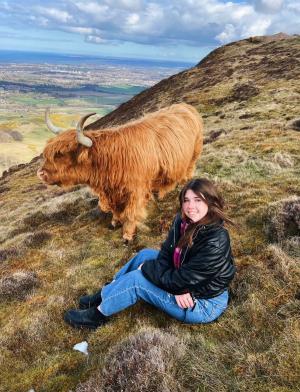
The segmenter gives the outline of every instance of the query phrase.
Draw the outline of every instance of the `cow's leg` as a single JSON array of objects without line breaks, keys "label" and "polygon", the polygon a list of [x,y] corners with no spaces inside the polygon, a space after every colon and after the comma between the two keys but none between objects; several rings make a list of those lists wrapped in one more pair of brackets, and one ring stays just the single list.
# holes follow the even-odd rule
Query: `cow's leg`
[{"label": "cow's leg", "polygon": [[132,220],[126,220],[123,224],[123,238],[126,242],[129,241],[129,242],[132,241],[135,233],[136,232],[137,222],[136,222]]},{"label": "cow's leg", "polygon": [[185,182],[193,177],[196,166],[196,163],[199,156],[202,150],[202,139],[201,141],[200,138],[197,141],[196,139],[193,156],[187,168],[186,173]]},{"label": "cow's leg", "polygon": [[109,205],[102,200],[99,199],[98,204],[99,209],[103,212],[106,213],[107,213],[111,210],[110,209]]},{"label": "cow's leg", "polygon": [[113,212],[113,215],[111,223],[112,227],[115,228],[119,225],[120,225],[121,221],[121,218],[119,213]]},{"label": "cow's leg", "polygon": [[176,182],[172,182],[161,186],[160,187],[158,191],[158,198],[161,199],[168,193],[172,191],[176,186]]},{"label": "cow's leg", "polygon": [[111,209],[108,201],[104,193],[102,192],[98,192],[99,202],[98,200],[98,205],[101,211],[105,213],[107,213],[112,210]]},{"label": "cow's leg", "polygon": [[137,227],[137,223],[146,218],[146,213],[146,209],[145,209],[147,202],[151,196],[149,192],[142,190],[137,189],[132,192],[130,196],[127,204],[123,212],[120,217],[120,219],[123,224],[123,237],[125,241],[132,241],[134,235]]}]

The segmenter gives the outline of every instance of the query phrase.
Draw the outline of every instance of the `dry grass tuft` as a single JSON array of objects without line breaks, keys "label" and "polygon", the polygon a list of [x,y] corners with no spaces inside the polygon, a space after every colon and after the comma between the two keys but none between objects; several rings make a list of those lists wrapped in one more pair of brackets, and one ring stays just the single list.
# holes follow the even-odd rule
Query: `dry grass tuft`
[{"label": "dry grass tuft", "polygon": [[0,298],[3,300],[10,300],[15,299],[22,300],[31,292],[33,288],[40,286],[40,281],[35,272],[27,271],[19,271],[4,277],[0,281]]},{"label": "dry grass tuft", "polygon": [[241,304],[245,302],[253,292],[256,292],[262,290],[264,283],[264,274],[261,266],[254,264],[242,269],[237,275],[232,283],[231,288],[231,297],[235,304]]},{"label": "dry grass tuft", "polygon": [[37,209],[28,213],[23,219],[22,224],[26,227],[32,227],[34,228],[44,223],[56,222],[65,224],[70,223],[83,211],[89,210],[97,205],[98,199],[93,196],[86,188],[82,188],[73,192],[63,194],[46,201]]},{"label": "dry grass tuft", "polygon": [[187,391],[199,392],[197,391],[213,392],[217,391],[220,392],[237,391],[237,380],[230,375],[230,370],[228,369],[224,360],[224,355],[226,351],[225,346],[216,344],[205,336],[199,335],[196,340],[191,340],[188,354],[182,363],[180,370],[180,377],[184,382],[184,386]]},{"label": "dry grass tuft", "polygon": [[269,245],[266,251],[268,259],[269,265],[275,272],[277,278],[281,279],[287,283],[296,283],[295,280],[296,276],[299,275],[299,267],[297,261],[293,258],[288,256],[279,246],[275,245]]},{"label": "dry grass tuft", "polygon": [[284,241],[283,241],[282,245],[285,251],[290,255],[294,257],[300,257],[300,236],[295,236],[289,238]]},{"label": "dry grass tuft", "polygon": [[281,168],[290,168],[294,167],[294,163],[293,159],[290,154],[286,153],[277,152],[274,156],[273,161],[278,164]]},{"label": "dry grass tuft", "polygon": [[52,234],[50,232],[44,231],[39,231],[37,232],[28,234],[24,241],[24,245],[27,247],[32,248],[38,248],[42,246],[49,240],[52,238]]},{"label": "dry grass tuft", "polygon": [[285,199],[269,204],[269,205],[264,215],[264,231],[268,238],[272,242],[280,242],[290,237],[299,236],[300,232],[300,197],[296,196],[292,196],[292,197]]},{"label": "dry grass tuft", "polygon": [[176,368],[175,364],[185,353],[185,345],[178,337],[168,332],[164,332],[156,329],[145,328],[137,334],[130,337],[113,348],[107,357],[102,376],[94,376],[87,382],[78,386],[75,392],[98,392],[102,391],[111,392],[159,392],[182,391],[182,387],[176,380],[174,376],[174,372]]}]

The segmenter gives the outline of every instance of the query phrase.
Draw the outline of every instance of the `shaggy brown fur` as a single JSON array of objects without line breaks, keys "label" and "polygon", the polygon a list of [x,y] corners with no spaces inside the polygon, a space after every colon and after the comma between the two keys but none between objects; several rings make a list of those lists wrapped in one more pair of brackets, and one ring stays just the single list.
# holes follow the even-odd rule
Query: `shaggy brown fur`
[{"label": "shaggy brown fur", "polygon": [[84,132],[93,142],[92,147],[88,148],[78,144],[75,130],[68,130],[49,141],[44,151],[44,162],[37,175],[48,184],[55,184],[64,186],[78,184],[88,184],[99,197],[99,206],[103,212],[112,211],[113,215],[112,225],[119,221],[123,226],[123,239],[131,240],[135,231],[137,223],[146,217],[145,207],[153,191],[158,192],[160,198],[173,189],[177,183],[183,182],[192,177],[196,161],[202,150],[203,140],[203,125],[202,120],[195,108],[186,104],[177,104],[146,115],[142,118],[114,128]]}]

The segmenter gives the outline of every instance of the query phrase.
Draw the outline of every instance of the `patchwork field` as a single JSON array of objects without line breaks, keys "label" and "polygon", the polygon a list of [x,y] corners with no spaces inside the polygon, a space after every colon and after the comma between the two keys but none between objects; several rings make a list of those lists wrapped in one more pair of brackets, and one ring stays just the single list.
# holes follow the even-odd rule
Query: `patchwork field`
[{"label": "patchwork field", "polygon": [[69,127],[75,125],[80,117],[88,113],[95,112],[99,118],[112,111],[122,103],[128,101],[131,97],[165,77],[177,72],[181,68],[155,66],[145,63],[128,66],[120,64],[109,65],[93,64],[88,65],[76,64],[22,64],[14,63],[8,64],[0,61],[0,176],[3,171],[16,164],[29,162],[33,158],[41,153],[46,142],[53,134],[47,130],[44,120],[45,107],[51,107],[54,114],[53,119],[61,127]]}]

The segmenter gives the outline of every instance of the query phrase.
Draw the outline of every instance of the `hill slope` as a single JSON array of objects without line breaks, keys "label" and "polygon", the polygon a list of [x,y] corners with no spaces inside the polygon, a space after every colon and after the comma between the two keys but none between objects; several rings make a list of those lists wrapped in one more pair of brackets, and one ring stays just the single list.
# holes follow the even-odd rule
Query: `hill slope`
[{"label": "hill slope", "polygon": [[286,123],[291,117],[299,115],[296,108],[299,104],[300,53],[300,36],[288,36],[284,34],[279,34],[271,37],[254,37],[226,45],[213,51],[196,66],[162,81],[134,97],[106,116],[89,125],[86,129],[95,129],[120,124],[140,116],[147,112],[178,102],[184,102],[194,105],[206,118],[206,129],[211,129],[221,123],[224,130],[238,129],[247,125],[251,128],[256,123],[276,122],[281,125]]},{"label": "hill slope", "polygon": [[[110,126],[138,117],[142,113],[183,100],[196,106],[205,119],[206,144],[198,163],[196,175],[209,177],[218,184],[228,203],[228,213],[239,225],[230,232],[238,273],[232,288],[232,302],[227,312],[216,323],[196,326],[183,325],[142,303],[114,317],[111,323],[93,333],[70,329],[62,320],[63,311],[76,305],[77,297],[104,284],[121,265],[138,250],[144,247],[158,247],[165,235],[176,209],[178,190],[171,193],[161,202],[149,204],[148,232],[140,231],[134,243],[127,247],[123,246],[120,230],[108,230],[109,217],[98,217],[97,200],[85,187],[75,187],[68,191],[55,187],[47,187],[40,183],[35,174],[41,159],[36,157],[30,164],[9,169],[0,180],[0,263],[1,268],[0,291],[0,391],[26,391],[32,388],[37,391],[180,391],[224,391],[290,392],[299,390],[300,358],[299,354],[300,266],[299,254],[300,236],[300,182],[299,131],[286,126],[298,116],[300,84],[299,79],[300,38],[281,35],[275,37],[259,37],[241,41],[217,49],[193,68],[170,78],[145,91],[89,127]],[[72,350],[72,345],[84,340],[89,342],[89,358]]]}]

